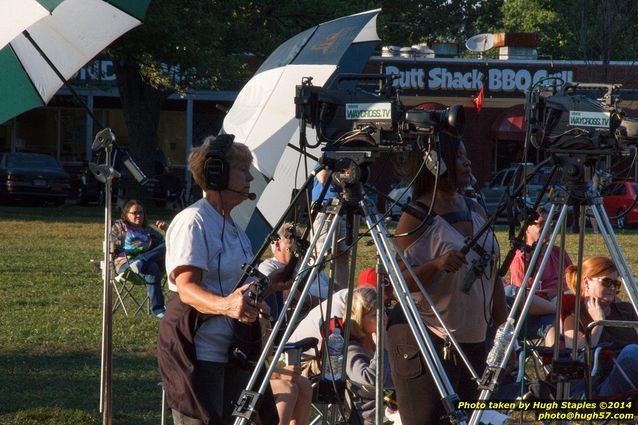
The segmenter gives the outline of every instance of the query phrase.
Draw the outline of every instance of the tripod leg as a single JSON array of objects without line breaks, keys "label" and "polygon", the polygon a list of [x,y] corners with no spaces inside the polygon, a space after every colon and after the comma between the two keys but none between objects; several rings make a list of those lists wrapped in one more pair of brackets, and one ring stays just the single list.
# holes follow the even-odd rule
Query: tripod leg
[{"label": "tripod leg", "polygon": [[599,225],[600,230],[611,256],[613,261],[616,265],[618,272],[622,278],[634,309],[638,313],[638,287],[617,239],[610,221],[602,205],[599,197],[597,201],[596,199],[592,208],[595,218]]},{"label": "tripod leg", "polygon": [[[316,246],[319,235],[318,231],[314,236],[306,253],[300,264],[299,272],[295,278],[290,289],[290,295],[286,300],[277,321],[273,327],[272,332],[259,358],[245,390],[243,391],[233,415],[237,416],[235,425],[245,424],[253,419],[256,407],[269,384],[269,380],[276,367],[275,360],[270,364],[257,391],[252,390],[257,383],[268,358],[274,346],[276,337],[285,320],[286,314],[293,300],[292,295],[296,293],[307,270],[311,269],[307,280],[311,283],[318,273],[318,267],[309,266],[311,256]],[[278,359],[281,355],[285,344],[294,330],[299,318],[303,304],[310,291],[311,286],[306,284],[299,298],[298,303],[283,334],[281,342],[274,354],[274,359]],[[325,243],[320,248],[315,264],[320,264],[324,258],[328,247]],[[338,220],[331,221],[327,236],[334,235],[338,224]],[[320,227],[326,224],[326,216],[321,221]],[[341,203],[336,208],[336,215],[340,211]]]},{"label": "tripod leg", "polygon": [[[496,367],[492,367],[488,366],[485,370],[481,383],[484,387],[478,399],[484,401],[489,400],[499,380],[500,374],[505,367],[514,348],[517,342],[517,338],[523,329],[524,319],[527,314],[533,298],[531,296],[526,299],[519,317],[519,320],[514,329],[512,338],[506,348],[504,356],[500,364]],[[540,283],[540,278],[548,262],[551,255],[551,250],[547,248],[529,291],[530,294],[535,293]],[[549,247],[553,246],[567,216],[567,205],[563,204],[555,227],[547,244]],[[534,251],[533,255],[522,282],[527,282],[534,271],[536,263],[543,249],[543,244],[538,244]],[[526,295],[524,291],[519,291],[514,302],[507,320],[516,320],[518,308]],[[479,425],[483,410],[475,410],[469,422],[470,425]],[[543,227],[539,240],[545,240],[551,226],[551,222],[549,219]],[[558,205],[553,203],[547,216],[553,217]]]}]

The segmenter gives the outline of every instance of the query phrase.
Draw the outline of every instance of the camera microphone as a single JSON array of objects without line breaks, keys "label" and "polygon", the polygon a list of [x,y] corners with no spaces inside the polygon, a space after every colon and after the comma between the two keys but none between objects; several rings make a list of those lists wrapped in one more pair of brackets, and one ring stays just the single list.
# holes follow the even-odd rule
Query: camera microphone
[{"label": "camera microphone", "polygon": [[243,195],[244,196],[250,200],[252,201],[256,199],[257,195],[255,193],[239,191],[228,188],[226,190]]}]

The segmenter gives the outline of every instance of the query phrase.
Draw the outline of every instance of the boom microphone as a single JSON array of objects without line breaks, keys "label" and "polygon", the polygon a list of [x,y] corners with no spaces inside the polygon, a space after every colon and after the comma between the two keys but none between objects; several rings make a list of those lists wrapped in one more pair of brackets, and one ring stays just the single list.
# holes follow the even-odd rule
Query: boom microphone
[{"label": "boom microphone", "polygon": [[228,188],[226,190],[243,195],[244,196],[250,200],[252,201],[256,199],[257,195],[255,193],[238,191]]}]

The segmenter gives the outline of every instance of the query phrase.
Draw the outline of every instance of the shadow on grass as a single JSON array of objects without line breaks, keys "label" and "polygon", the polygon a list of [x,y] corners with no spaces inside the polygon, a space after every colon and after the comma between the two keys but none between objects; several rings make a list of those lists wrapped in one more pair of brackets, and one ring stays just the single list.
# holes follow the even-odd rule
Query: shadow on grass
[{"label": "shadow on grass", "polygon": [[[102,423],[99,411],[100,371],[100,353],[67,352],[38,354],[0,353],[0,424],[6,425],[29,424],[55,425],[70,424],[89,425]],[[161,391],[155,357],[147,354],[138,354],[128,353],[124,355],[115,355],[113,361],[112,407],[114,424],[155,424],[160,421]]]}]

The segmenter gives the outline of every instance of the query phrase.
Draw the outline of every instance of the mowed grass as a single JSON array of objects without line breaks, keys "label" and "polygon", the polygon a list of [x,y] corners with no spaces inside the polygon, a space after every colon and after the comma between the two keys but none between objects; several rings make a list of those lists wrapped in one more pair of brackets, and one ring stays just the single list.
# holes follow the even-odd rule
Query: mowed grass
[{"label": "mowed grass", "polygon": [[[99,403],[102,308],[102,284],[100,272],[89,264],[89,259],[101,259],[104,230],[103,209],[67,206],[59,208],[0,207],[0,424],[100,424]],[[159,422],[161,393],[155,355],[158,319],[145,314],[126,318],[120,310],[114,316],[113,339],[113,409],[115,424],[155,424]]]},{"label": "mowed grass", "polygon": [[[102,258],[103,224],[103,208],[67,206],[59,208],[2,207],[0,209],[0,424],[97,424],[103,422],[99,411],[100,365],[102,314],[102,284],[100,272],[89,264],[89,260]],[[144,314],[127,318],[119,310],[114,316],[113,349],[113,424],[159,424],[161,393],[155,355],[158,321],[155,317]],[[617,236],[633,271],[638,267],[638,238],[635,231],[627,231]],[[356,270],[374,266],[375,256],[373,248],[360,243]],[[606,252],[601,236],[587,233],[584,255],[602,254]],[[576,258],[577,235],[568,234],[567,248],[575,262]],[[149,210],[149,219],[171,219],[170,212]],[[497,232],[504,254],[508,245],[506,231],[502,229]]]}]

